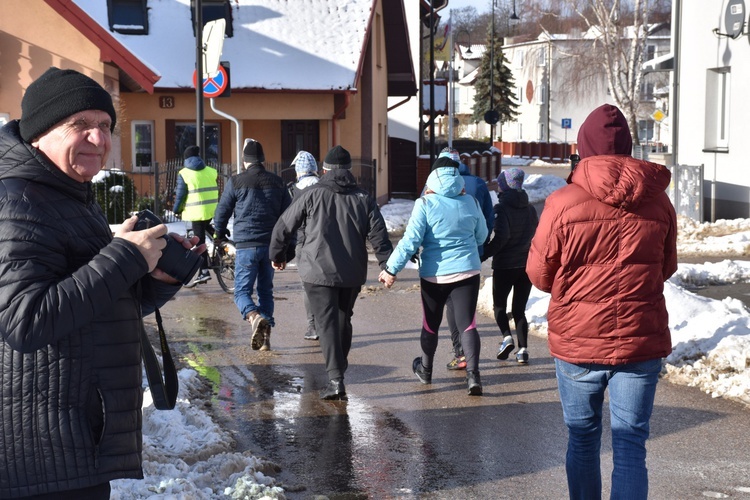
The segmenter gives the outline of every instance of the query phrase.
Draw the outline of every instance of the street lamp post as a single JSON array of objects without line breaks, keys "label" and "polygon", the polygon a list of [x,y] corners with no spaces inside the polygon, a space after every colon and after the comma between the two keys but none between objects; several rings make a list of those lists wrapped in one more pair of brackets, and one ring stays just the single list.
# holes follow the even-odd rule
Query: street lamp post
[{"label": "street lamp post", "polygon": [[484,121],[490,125],[490,144],[494,143],[495,125],[499,119],[499,114],[494,109],[494,50],[495,28],[495,0],[492,1],[491,22],[490,53],[490,71],[489,75],[490,97],[490,105],[489,110],[484,114]]},{"label": "street lamp post", "polygon": [[[451,54],[450,59],[449,85],[450,95],[448,102],[449,106],[449,123],[448,146],[452,149],[454,130],[453,132],[455,113],[455,84],[454,80],[455,64],[455,53],[453,39],[453,28],[450,31]],[[468,47],[465,54],[471,54],[471,39],[469,31],[465,29],[459,31],[466,33],[468,38]],[[452,12],[451,10],[451,24],[452,22]]]}]

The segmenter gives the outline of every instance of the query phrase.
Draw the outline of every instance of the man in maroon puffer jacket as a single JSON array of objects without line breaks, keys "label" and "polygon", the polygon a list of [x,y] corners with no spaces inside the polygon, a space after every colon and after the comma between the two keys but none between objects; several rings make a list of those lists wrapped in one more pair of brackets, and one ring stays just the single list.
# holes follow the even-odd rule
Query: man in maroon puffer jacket
[{"label": "man in maroon puffer jacket", "polygon": [[528,257],[526,272],[536,288],[551,294],[547,319],[549,348],[555,360],[558,384],[565,422],[569,431],[566,468],[570,498],[601,498],[600,453],[604,391],[609,388],[613,455],[612,498],[647,498],[646,443],[656,386],[664,357],[672,351],[668,316],[663,290],[664,283],[677,269],[675,211],[665,191],[672,175],[664,166],[631,157],[632,141],[627,121],[619,109],[611,105],[603,105],[594,110],[583,123],[578,134],[578,150],[581,160],[568,179],[569,184],[548,197]]}]

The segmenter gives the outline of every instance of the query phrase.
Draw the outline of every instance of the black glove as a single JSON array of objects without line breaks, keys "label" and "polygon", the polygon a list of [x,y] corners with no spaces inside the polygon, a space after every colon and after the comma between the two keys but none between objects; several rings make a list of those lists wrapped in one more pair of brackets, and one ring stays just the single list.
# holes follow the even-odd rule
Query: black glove
[{"label": "black glove", "polygon": [[295,258],[296,254],[295,247],[294,245],[289,245],[287,249],[285,254],[285,258],[287,263],[291,261]]},{"label": "black glove", "polygon": [[416,264],[418,264],[419,260],[419,257],[420,253],[418,249],[415,254],[414,253],[410,259],[410,261]]},{"label": "black glove", "polygon": [[217,231],[215,234],[214,240],[214,244],[219,245],[226,243],[228,240],[229,231],[227,230],[223,230],[221,231]]},{"label": "black glove", "polygon": [[480,258],[481,262],[483,262],[487,260],[491,257],[492,257],[489,253],[489,246],[490,245],[486,244],[483,247],[483,251],[481,256],[480,254]]}]

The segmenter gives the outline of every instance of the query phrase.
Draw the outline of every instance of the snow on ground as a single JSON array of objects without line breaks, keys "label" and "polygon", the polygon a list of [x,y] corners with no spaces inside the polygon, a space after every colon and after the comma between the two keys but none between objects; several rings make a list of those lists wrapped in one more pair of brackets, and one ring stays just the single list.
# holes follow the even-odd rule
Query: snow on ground
[{"label": "snow on ground", "polygon": [[[112,482],[112,500],[141,498],[158,499],[188,498],[197,499],[226,498],[285,498],[283,489],[276,486],[272,476],[275,466],[247,453],[228,453],[232,443],[229,434],[210,418],[203,396],[211,392],[195,370],[183,368],[180,372],[180,391],[176,409],[169,411],[154,410],[148,389],[144,401],[144,480],[120,480]],[[666,380],[697,387],[715,397],[731,398],[750,405],[750,312],[739,300],[729,298],[719,301],[701,297],[691,292],[695,287],[724,283],[733,283],[750,280],[750,261],[727,260],[713,264],[680,264],[677,273],[664,285],[673,342],[673,352],[665,361]],[[704,223],[679,218],[678,251],[683,255],[749,255],[747,247],[750,243],[750,219]],[[533,334],[546,335],[546,315],[550,295],[533,288],[527,307],[527,315]],[[413,207],[413,201],[395,199],[381,208],[390,233],[403,231]],[[524,184],[532,202],[540,202],[566,182],[557,176],[528,175]],[[492,318],[491,277],[487,277],[480,292],[478,310]],[[530,162],[504,158],[504,165],[526,166]],[[184,223],[170,224],[170,230],[184,234]]]}]

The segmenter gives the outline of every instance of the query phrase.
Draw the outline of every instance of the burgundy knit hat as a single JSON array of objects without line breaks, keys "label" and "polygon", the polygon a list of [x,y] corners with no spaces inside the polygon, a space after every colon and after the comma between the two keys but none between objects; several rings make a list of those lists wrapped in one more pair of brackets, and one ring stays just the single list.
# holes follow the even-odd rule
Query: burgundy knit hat
[{"label": "burgundy knit hat", "polygon": [[627,120],[618,108],[609,104],[604,104],[591,112],[579,129],[577,140],[578,153],[582,159],[592,156],[618,154],[632,155],[632,140]]}]

